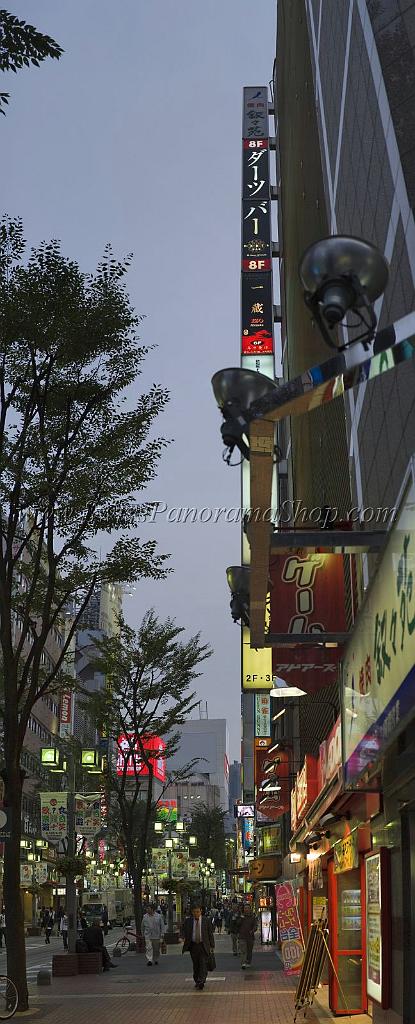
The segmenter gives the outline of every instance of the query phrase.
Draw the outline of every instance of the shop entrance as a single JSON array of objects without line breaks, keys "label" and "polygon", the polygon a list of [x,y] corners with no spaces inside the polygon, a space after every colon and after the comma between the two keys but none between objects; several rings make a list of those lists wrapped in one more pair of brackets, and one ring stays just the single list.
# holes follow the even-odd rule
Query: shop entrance
[{"label": "shop entrance", "polygon": [[334,873],[334,863],[331,859],[328,865],[330,950],[336,972],[340,981],[341,989],[331,968],[329,972],[329,1001],[332,1012],[339,1015],[349,1012],[355,1014],[367,1012],[366,973],[365,951],[366,945],[365,933],[364,880],[364,861],[359,857],[359,866],[337,874]]}]

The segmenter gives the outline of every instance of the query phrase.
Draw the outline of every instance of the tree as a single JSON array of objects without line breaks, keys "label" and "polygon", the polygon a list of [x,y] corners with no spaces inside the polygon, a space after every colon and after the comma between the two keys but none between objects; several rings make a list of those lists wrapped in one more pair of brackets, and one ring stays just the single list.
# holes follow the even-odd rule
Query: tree
[{"label": "tree", "polygon": [[[97,650],[96,667],[111,681],[106,689],[92,695],[85,705],[114,747],[116,756],[108,759],[107,783],[118,804],[121,836],[134,889],[134,911],[137,934],[140,930],[142,914],[141,888],[147,850],[152,838],[150,830],[155,817],[157,800],[154,795],[154,776],[164,774],[156,769],[157,749],[151,749],[151,741],[159,737],[166,745],[162,756],[168,762],[179,746],[177,727],[184,723],[198,702],[188,686],[200,675],[199,666],[211,653],[209,647],[200,643],[200,633],[185,641],[178,640],[183,631],[171,618],[161,623],[154,611],[149,610],[136,631],[121,621],[119,635],[96,641]],[[169,775],[167,784],[188,778],[196,761]]]},{"label": "tree", "polygon": [[[18,988],[20,1010],[27,1007],[23,914],[20,897],[20,857],[22,774],[20,760],[28,719],[35,704],[46,692],[74,681],[66,673],[66,657],[80,618],[95,587],[103,583],[129,583],[144,577],[160,578],[166,574],[164,556],[157,555],[154,541],[141,542],[136,531],[151,511],[139,495],[154,476],[165,441],[149,436],[157,415],[167,402],[167,393],[156,386],[132,401],[131,395],[147,351],[139,344],[137,331],[141,318],[134,313],[123,283],[131,259],[116,261],[109,246],[95,273],[84,275],[75,261],[63,258],[58,241],[40,244],[23,264],[24,244],[21,221],[0,222],[0,721],[4,739],[5,800],[13,820],[13,837],[5,845],[4,893],[6,910],[8,971]],[[62,645],[54,663],[45,655],[53,630],[60,630]]]},{"label": "tree", "polygon": [[[23,67],[33,65],[38,67],[40,63],[48,57],[58,59],[64,51],[52,38],[39,32],[31,25],[22,21],[2,8],[0,14],[0,70],[16,72]],[[8,105],[9,93],[0,92],[0,113],[5,114],[4,106]]]},{"label": "tree", "polygon": [[226,867],[226,855],[224,821],[226,814],[220,807],[209,808],[202,803],[192,815],[192,831],[197,838],[198,855],[205,859],[209,857],[213,860],[216,868],[221,870]]}]

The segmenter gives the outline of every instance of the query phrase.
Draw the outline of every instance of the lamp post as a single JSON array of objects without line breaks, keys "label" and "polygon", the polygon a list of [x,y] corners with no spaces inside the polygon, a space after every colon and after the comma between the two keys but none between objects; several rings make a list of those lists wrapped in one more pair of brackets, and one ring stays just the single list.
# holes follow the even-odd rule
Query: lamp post
[{"label": "lamp post", "polygon": [[[77,936],[77,890],[75,880],[76,835],[75,811],[76,777],[77,762],[73,745],[69,745],[64,761],[57,748],[41,748],[41,761],[48,766],[51,771],[55,773],[65,774],[67,779],[67,848],[66,855],[71,868],[66,875],[66,911],[68,919],[68,953],[75,953]],[[91,749],[85,750],[81,751],[81,762],[82,768],[92,774],[102,774],[102,758],[98,751]]]},{"label": "lamp post", "polygon": [[[185,831],[185,823],[180,820],[174,823],[170,822],[166,824],[167,837],[165,840],[165,846],[168,856],[168,890],[167,913],[167,924],[166,941],[173,941],[173,899],[172,884],[173,880],[172,867],[172,857],[173,849],[179,847],[180,837]],[[154,831],[159,834],[163,832],[165,827],[163,822],[156,821],[154,824]],[[194,848],[197,844],[197,836],[189,835],[188,840],[189,846]],[[173,836],[175,832],[179,833],[179,836]]]}]

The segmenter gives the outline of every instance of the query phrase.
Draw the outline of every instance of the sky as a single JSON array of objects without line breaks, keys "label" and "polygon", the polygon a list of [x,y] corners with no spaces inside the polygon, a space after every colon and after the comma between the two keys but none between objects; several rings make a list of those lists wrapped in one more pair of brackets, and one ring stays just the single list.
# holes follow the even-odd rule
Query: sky
[{"label": "sky", "polygon": [[[173,440],[162,460],[156,482],[149,489],[147,497],[173,508],[233,508],[240,505],[240,472],[221,461],[220,418],[209,382],[216,369],[239,364],[241,109],[243,85],[264,85],[271,79],[275,48],[276,0],[117,0],[15,0],[6,9],[53,37],[66,51],[61,59],[3,77],[1,89],[11,92],[7,116],[1,118],[1,212],[22,217],[29,246],[50,238],[60,238],[64,255],[76,259],[84,271],[94,270],[108,240],[119,257],[133,251],[134,260],[126,283],[136,311],[145,314],[140,336],[145,345],[155,345],[138,385],[140,391],[156,382],[170,390],[170,403],[158,422],[157,433]],[[164,582],[143,582],[125,599],[124,613],[131,626],[139,622],[146,609],[154,606],[161,617],[174,616],[189,636],[199,631],[215,651],[195,685],[199,699],[208,703],[208,717],[225,717],[229,724],[231,761],[240,757],[240,629],[231,620],[225,568],[240,563],[240,528],[229,521],[180,523],[172,512],[169,523],[163,514],[139,529],[143,539],[156,538],[160,551],[170,553],[173,572]]]}]

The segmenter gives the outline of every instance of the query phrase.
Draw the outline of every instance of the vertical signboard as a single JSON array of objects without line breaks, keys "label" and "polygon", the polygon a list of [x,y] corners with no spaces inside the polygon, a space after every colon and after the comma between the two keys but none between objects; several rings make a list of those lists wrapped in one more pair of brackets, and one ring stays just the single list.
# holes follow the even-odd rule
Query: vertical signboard
[{"label": "vertical signboard", "polygon": [[269,694],[261,694],[255,693],[255,737],[265,738],[270,737],[271,733],[270,712],[270,698]]},{"label": "vertical signboard", "polygon": [[[259,372],[273,379],[275,375],[274,366],[271,205],[268,102],[268,86],[250,86],[243,89],[241,232],[241,367]],[[249,628],[242,627],[242,690],[269,691],[272,686],[272,649],[251,650]],[[255,731],[248,723],[245,704],[242,718],[245,779],[252,782],[243,792],[248,792],[251,800],[254,796],[254,771],[247,770],[254,765],[254,736],[270,736],[266,711],[269,707],[269,695],[264,694],[267,709],[255,699]],[[243,459],[241,470],[241,505],[244,510],[250,507],[249,463]],[[250,555],[248,540],[242,530],[241,559],[243,565],[250,565]]]},{"label": "vertical signboard", "polygon": [[367,954],[366,968],[367,974],[367,990],[368,996],[381,1005],[383,1009],[388,1009],[390,1005],[390,991],[391,937],[390,896],[390,873],[389,850],[381,847],[377,852],[367,855],[365,862],[366,884],[366,920]]},{"label": "vertical signboard", "polygon": [[284,971],[288,976],[300,973],[304,955],[299,918],[293,885],[289,881],[276,886],[276,906],[279,935],[281,942],[281,953],[283,961]]}]

